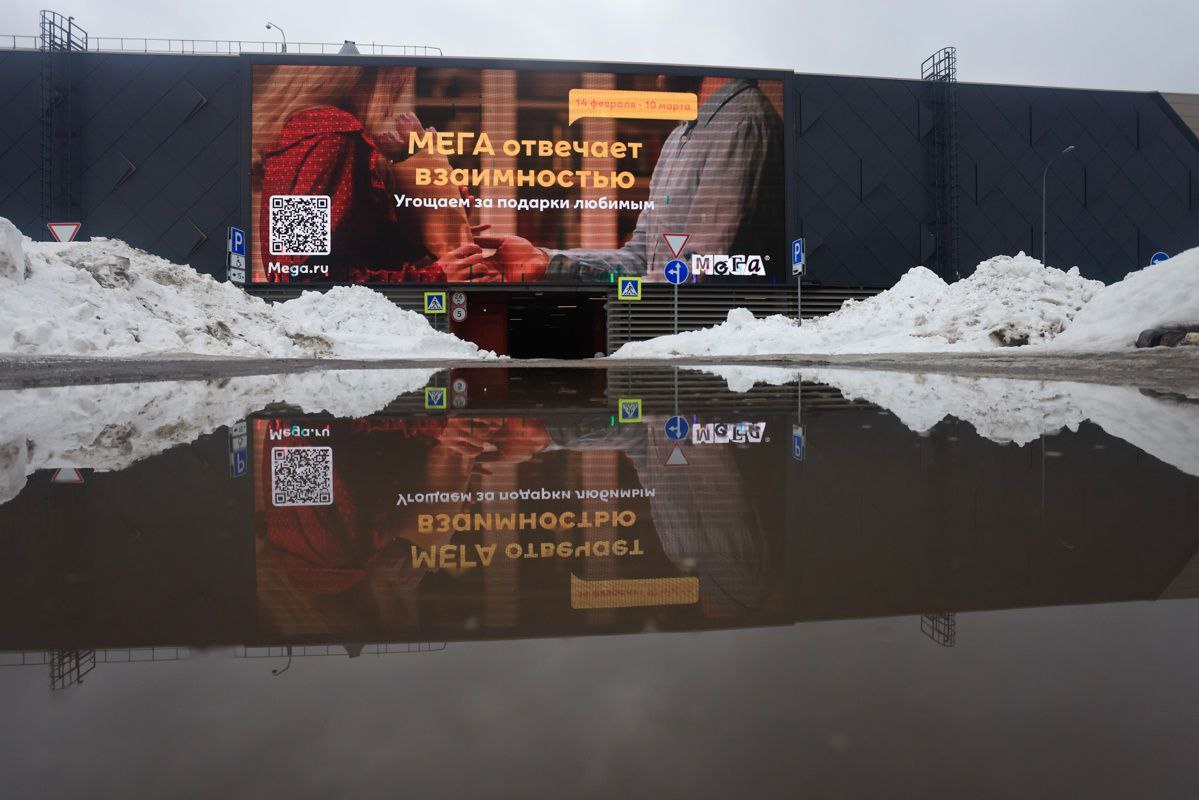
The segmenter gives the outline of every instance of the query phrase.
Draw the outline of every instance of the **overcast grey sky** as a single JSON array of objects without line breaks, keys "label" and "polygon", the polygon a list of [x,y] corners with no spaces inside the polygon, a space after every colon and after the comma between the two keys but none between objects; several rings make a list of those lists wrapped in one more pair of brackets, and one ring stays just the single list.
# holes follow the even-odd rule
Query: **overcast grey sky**
[{"label": "overcast grey sky", "polygon": [[274,37],[263,25],[268,18],[282,26],[291,41],[371,41],[400,44],[434,44],[454,55],[687,63],[795,69],[801,72],[917,77],[920,60],[943,45],[959,47],[960,80],[1000,83],[1199,92],[1199,1],[1186,0],[995,0],[989,2],[930,0],[825,0],[821,2],[774,0],[598,0],[584,3],[567,0],[461,0],[441,3],[381,2],[377,0],[207,0],[183,4],[143,0],[7,0],[0,9],[0,33],[36,33],[39,8],[48,5],[73,16],[92,35],[259,40]]}]

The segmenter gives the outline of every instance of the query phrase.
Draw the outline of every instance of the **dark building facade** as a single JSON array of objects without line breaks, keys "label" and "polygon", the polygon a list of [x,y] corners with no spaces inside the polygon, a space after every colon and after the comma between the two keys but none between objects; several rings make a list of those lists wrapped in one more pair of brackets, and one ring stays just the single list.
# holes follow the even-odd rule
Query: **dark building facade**
[{"label": "dark building facade", "polygon": [[[1048,262],[1109,282],[1145,265],[1156,250],[1172,254],[1199,244],[1199,137],[1187,120],[1193,97],[1182,95],[954,83],[953,259],[947,258],[945,237],[936,218],[933,143],[942,124],[939,87],[929,81],[794,74],[787,89],[788,231],[807,240],[804,310],[820,313],[856,291],[885,289],[915,264],[934,266],[947,279],[967,275],[983,258],[1022,251],[1041,257],[1041,181],[1046,162],[1070,144],[1076,150],[1054,163],[1048,185]],[[0,214],[34,237],[44,237],[47,217],[79,219],[84,235],[113,237],[223,279],[226,231],[230,225],[251,228],[243,180],[247,57],[90,52],[54,53],[15,49],[0,55]],[[735,304],[775,313],[795,307],[795,285],[745,289],[711,287],[681,299],[681,328],[710,324]],[[669,331],[668,286],[647,286],[646,304],[607,303],[588,329],[588,347],[606,325],[608,345]],[[392,298],[407,305],[416,293],[396,286]],[[507,297],[491,304],[508,308]]]}]

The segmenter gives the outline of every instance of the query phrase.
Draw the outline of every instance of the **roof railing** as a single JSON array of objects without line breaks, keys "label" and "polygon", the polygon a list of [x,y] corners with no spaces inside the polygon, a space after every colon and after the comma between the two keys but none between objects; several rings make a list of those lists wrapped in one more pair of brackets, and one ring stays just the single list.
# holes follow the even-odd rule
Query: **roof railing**
[{"label": "roof railing", "polygon": [[[87,52],[118,52],[127,53],[234,56],[242,54],[337,55],[345,43],[303,42],[287,41],[285,53],[281,41],[218,40],[132,37],[92,37],[87,40]],[[386,56],[444,56],[441,47],[421,45],[401,45],[355,42],[361,55]],[[41,37],[34,35],[0,34],[0,49],[23,50],[42,50]]]}]

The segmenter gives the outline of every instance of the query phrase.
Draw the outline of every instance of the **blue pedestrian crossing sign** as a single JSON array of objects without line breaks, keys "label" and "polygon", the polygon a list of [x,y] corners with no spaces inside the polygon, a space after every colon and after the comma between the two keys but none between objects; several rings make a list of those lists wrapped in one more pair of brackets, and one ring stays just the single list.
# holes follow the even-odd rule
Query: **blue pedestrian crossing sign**
[{"label": "blue pedestrian crossing sign", "polygon": [[638,277],[625,277],[623,276],[618,279],[618,299],[622,301],[640,301],[642,298],[642,278]]},{"label": "blue pedestrian crossing sign", "polygon": [[620,398],[618,402],[618,421],[621,423],[635,423],[642,422],[642,400],[638,398]]},{"label": "blue pedestrian crossing sign", "polygon": [[669,418],[665,424],[665,432],[668,439],[672,441],[678,441],[686,439],[690,427],[688,421],[682,416],[675,415]]},{"label": "blue pedestrian crossing sign", "polygon": [[802,237],[792,242],[792,276],[799,276],[804,273],[806,262],[805,241]]},{"label": "blue pedestrian crossing sign", "polygon": [[424,313],[428,315],[446,313],[446,299],[447,293],[444,291],[430,291],[424,293]]},{"label": "blue pedestrian crossing sign", "polygon": [[1158,251],[1152,255],[1150,261],[1150,265],[1154,265],[1162,262],[1169,259],[1169,255],[1162,251]]},{"label": "blue pedestrian crossing sign", "polygon": [[668,262],[663,270],[667,281],[675,285],[683,284],[689,276],[689,267],[683,260],[675,259]]},{"label": "blue pedestrian crossing sign", "polygon": [[432,410],[447,410],[447,392],[445,387],[425,387],[424,392],[424,408]]}]

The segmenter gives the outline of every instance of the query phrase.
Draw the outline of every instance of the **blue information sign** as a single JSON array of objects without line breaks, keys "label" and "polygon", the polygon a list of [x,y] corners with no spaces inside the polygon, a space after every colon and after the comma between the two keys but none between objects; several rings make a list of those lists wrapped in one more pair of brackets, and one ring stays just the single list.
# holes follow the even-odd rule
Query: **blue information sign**
[{"label": "blue information sign", "polygon": [[805,250],[805,240],[802,238],[795,240],[792,244],[792,275],[797,276],[803,274],[806,261]]},{"label": "blue information sign", "polygon": [[235,227],[230,227],[228,237],[228,252],[234,255],[245,256],[245,233],[242,229]]},{"label": "blue information sign", "polygon": [[1162,262],[1169,259],[1170,256],[1166,253],[1162,251],[1158,251],[1152,255],[1150,261],[1150,265],[1154,265]]},{"label": "blue information sign", "polygon": [[689,267],[683,260],[675,259],[667,263],[664,270],[665,277],[671,284],[678,285],[684,283],[689,276]]},{"label": "blue information sign", "polygon": [[687,437],[689,430],[689,424],[684,417],[675,415],[669,418],[665,424],[665,432],[668,439],[674,441],[680,441]]}]

